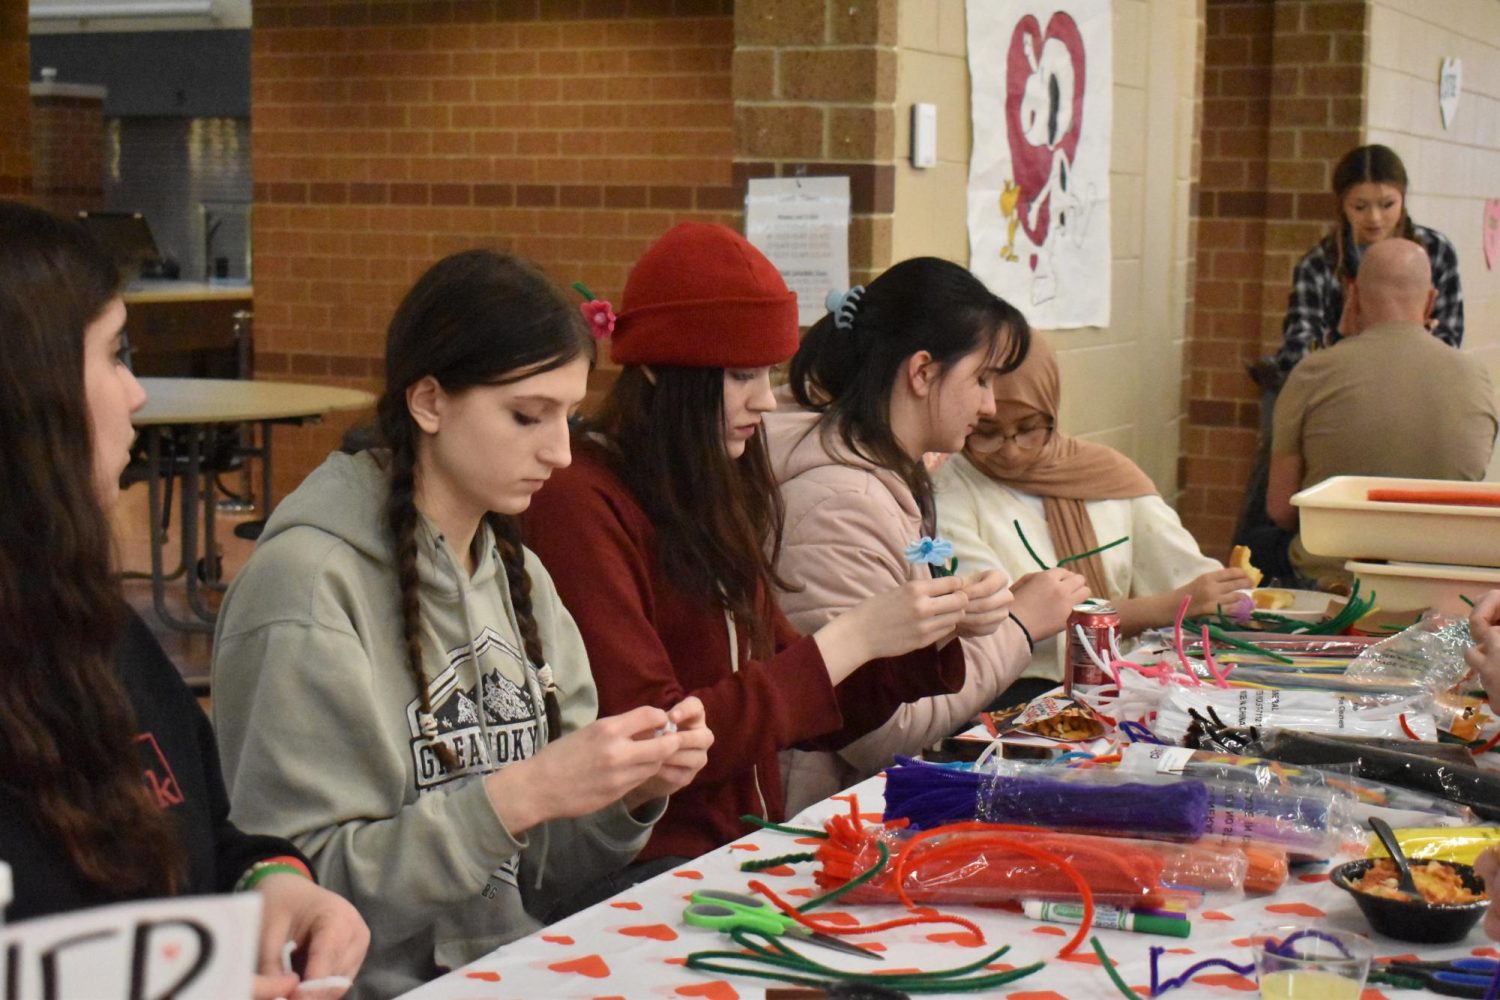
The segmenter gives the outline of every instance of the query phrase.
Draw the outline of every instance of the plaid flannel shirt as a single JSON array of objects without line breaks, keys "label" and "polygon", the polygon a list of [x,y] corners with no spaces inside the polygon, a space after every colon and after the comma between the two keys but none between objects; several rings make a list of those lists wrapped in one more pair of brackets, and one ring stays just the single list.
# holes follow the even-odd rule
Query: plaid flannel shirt
[{"label": "plaid flannel shirt", "polygon": [[[1294,269],[1293,282],[1283,326],[1284,343],[1276,355],[1277,364],[1284,373],[1289,372],[1308,351],[1332,345],[1340,339],[1337,329],[1343,308],[1343,290],[1334,270],[1337,259],[1334,239],[1330,234],[1305,255]],[[1432,281],[1437,293],[1430,317],[1437,322],[1432,334],[1455,348],[1461,345],[1464,325],[1463,300],[1456,252],[1447,238],[1437,231],[1416,224],[1414,228],[1418,240],[1427,251],[1432,265]]]}]

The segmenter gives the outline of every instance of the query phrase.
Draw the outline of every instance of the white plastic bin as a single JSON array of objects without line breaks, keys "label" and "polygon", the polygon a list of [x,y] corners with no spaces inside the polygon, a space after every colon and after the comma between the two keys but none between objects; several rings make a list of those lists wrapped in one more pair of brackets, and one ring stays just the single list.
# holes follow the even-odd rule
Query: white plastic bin
[{"label": "white plastic bin", "polygon": [[1468,566],[1500,567],[1500,507],[1488,507],[1371,501],[1366,499],[1369,489],[1457,490],[1493,494],[1500,502],[1500,483],[1468,482],[1380,477],[1338,476],[1293,495],[1291,502],[1298,507],[1301,544],[1313,555],[1364,560],[1399,560],[1423,563]]},{"label": "white plastic bin", "polygon": [[1375,591],[1377,607],[1394,611],[1422,610],[1430,608],[1455,617],[1467,617],[1470,610],[1463,597],[1476,601],[1486,592],[1500,587],[1500,570],[1465,566],[1400,562],[1380,563],[1349,561],[1344,565],[1358,580],[1362,597]]}]

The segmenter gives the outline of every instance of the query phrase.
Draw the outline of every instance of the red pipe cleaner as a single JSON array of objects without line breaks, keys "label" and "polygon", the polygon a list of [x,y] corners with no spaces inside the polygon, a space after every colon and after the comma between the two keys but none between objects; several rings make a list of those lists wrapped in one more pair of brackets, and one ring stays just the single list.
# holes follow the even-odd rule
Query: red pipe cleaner
[{"label": "red pipe cleaner", "polygon": [[1401,728],[1407,737],[1412,740],[1420,740],[1419,736],[1409,725],[1406,720],[1405,713],[1402,713],[1397,717]]}]

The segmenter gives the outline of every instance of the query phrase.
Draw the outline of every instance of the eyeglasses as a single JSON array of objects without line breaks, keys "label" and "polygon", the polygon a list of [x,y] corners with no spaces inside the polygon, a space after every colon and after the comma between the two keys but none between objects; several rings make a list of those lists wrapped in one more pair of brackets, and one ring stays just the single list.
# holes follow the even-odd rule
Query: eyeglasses
[{"label": "eyeglasses", "polygon": [[996,430],[978,429],[968,438],[968,445],[975,452],[985,454],[998,452],[1008,443],[1013,442],[1019,450],[1028,451],[1039,449],[1047,444],[1055,428],[1054,424],[1048,423],[1043,425],[1021,429],[1011,435],[1001,434]]}]

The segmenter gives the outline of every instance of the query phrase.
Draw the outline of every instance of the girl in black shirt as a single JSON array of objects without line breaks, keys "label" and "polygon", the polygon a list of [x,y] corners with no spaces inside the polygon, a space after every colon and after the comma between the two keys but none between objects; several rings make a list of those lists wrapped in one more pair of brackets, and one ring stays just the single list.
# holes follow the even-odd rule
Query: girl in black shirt
[{"label": "girl in black shirt", "polygon": [[[352,977],[363,957],[369,933],[350,904],[311,881],[304,859],[284,840],[245,834],[227,822],[228,804],[210,725],[156,641],[123,602],[115,573],[107,511],[114,506],[134,435],[129,418],[146,397],[125,363],[120,277],[113,263],[80,227],[28,206],[0,201],[0,855],[12,868],[16,895],[6,915],[11,921],[129,899],[252,888],[263,895],[256,999],[288,996],[305,980]],[[282,952],[288,941],[296,946],[299,974],[283,972]],[[295,994],[331,1000],[347,988],[334,985]]]}]

